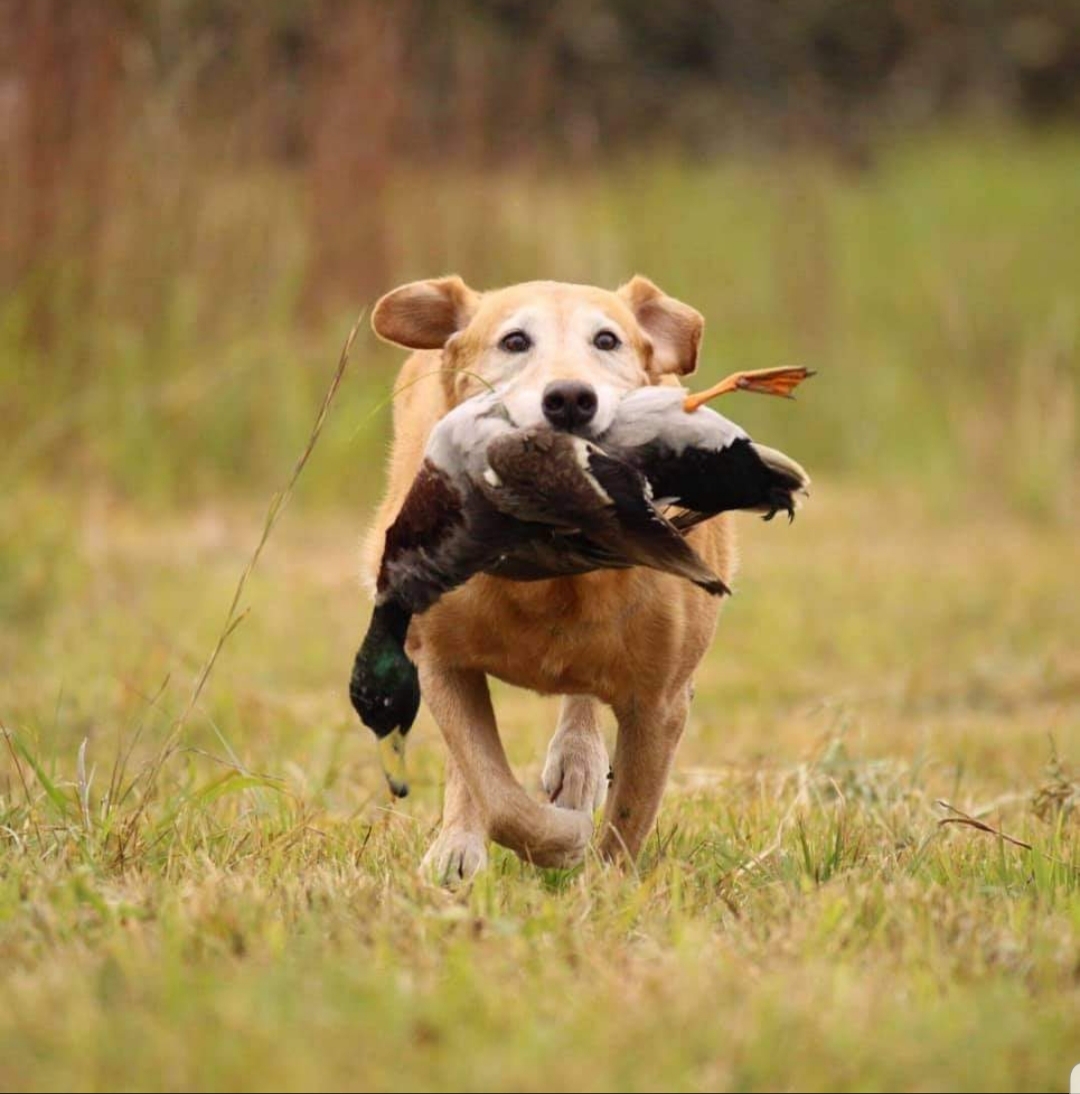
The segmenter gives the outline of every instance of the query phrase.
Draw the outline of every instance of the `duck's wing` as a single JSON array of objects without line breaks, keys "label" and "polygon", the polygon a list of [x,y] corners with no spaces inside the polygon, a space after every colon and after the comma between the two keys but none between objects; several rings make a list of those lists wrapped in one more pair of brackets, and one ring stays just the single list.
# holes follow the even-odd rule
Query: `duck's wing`
[{"label": "duck's wing", "polygon": [[[572,549],[568,562],[578,573],[585,569],[645,566],[684,577],[717,596],[730,590],[652,503],[649,484],[640,472],[577,435],[543,429],[513,431],[496,438],[487,448],[490,475],[485,476],[483,490],[494,507],[520,521],[549,526],[559,538],[549,541],[552,548],[561,544]],[[543,539],[533,539],[527,549],[534,552]]]},{"label": "duck's wing", "polygon": [[487,468],[485,449],[492,439],[513,429],[500,401],[488,392],[461,403],[436,424],[426,446],[423,462],[393,523],[388,527],[376,585],[378,602],[393,599],[413,614],[425,611],[446,592],[460,585],[516,543],[522,532],[514,520],[491,506],[474,482]]},{"label": "duck's wing", "polygon": [[492,507],[467,480],[457,479],[426,458],[394,522],[387,529],[383,554],[376,582],[377,602],[393,599],[414,615],[427,610],[445,593],[462,584],[512,546],[520,533],[512,521]]},{"label": "duck's wing", "polygon": [[678,388],[646,388],[629,394],[620,404],[613,424],[598,441],[603,449],[637,469],[650,483],[655,497],[684,510],[673,521],[680,530],[724,511],[741,510],[763,513],[767,520],[782,510],[792,517],[809,486],[810,478],[801,466],[781,452],[753,442],[739,426],[705,407],[688,414],[683,408],[684,394]]},{"label": "duck's wing", "polygon": [[570,532],[534,525],[530,536],[504,552],[483,568],[484,572],[491,575],[519,581],[531,581],[578,575],[599,569],[625,569],[632,565],[621,556],[612,553],[578,532]]},{"label": "duck's wing", "polygon": [[730,594],[728,586],[704,561],[682,535],[653,504],[651,487],[646,478],[630,465],[595,448],[589,455],[589,468],[592,475],[610,497],[615,511],[615,524],[609,535],[597,536],[598,544],[613,551],[619,550],[630,564],[645,566],[684,577],[714,595]]},{"label": "duck's wing", "polygon": [[426,447],[424,461],[392,525],[388,528],[377,583],[377,602],[396,602],[414,615],[428,609],[443,595],[480,571],[517,580],[537,580],[633,564],[581,533],[582,514],[587,514],[598,498],[576,465],[569,471],[558,462],[528,461],[541,450],[523,444],[523,459],[511,459],[521,442],[504,440],[501,450],[515,467],[505,486],[489,463],[488,448],[497,440],[518,435],[500,401],[485,393],[458,406],[437,423]]}]

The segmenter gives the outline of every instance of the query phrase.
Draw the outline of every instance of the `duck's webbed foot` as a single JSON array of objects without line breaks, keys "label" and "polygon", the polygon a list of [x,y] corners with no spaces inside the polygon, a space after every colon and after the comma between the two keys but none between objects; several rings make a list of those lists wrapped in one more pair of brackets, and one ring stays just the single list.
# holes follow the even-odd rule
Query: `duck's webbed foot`
[{"label": "duck's webbed foot", "polygon": [[796,509],[795,503],[791,493],[786,491],[775,491],[770,498],[768,511],[763,516],[763,521],[770,522],[780,512],[786,512],[790,524],[794,521]]},{"label": "duck's webbed foot", "polygon": [[814,375],[814,371],[801,366],[795,366],[735,372],[705,391],[688,395],[684,403],[684,411],[691,413],[712,399],[734,391],[744,391],[793,399],[792,391],[804,380]]}]

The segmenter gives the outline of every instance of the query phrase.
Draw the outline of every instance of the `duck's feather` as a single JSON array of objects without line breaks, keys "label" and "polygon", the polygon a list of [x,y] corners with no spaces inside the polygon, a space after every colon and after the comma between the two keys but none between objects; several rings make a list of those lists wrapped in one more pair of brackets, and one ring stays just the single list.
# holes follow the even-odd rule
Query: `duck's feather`
[{"label": "duck's feather", "polygon": [[546,580],[555,577],[574,576],[600,569],[627,569],[633,564],[591,542],[581,533],[560,533],[553,530],[538,529],[535,538],[517,545],[512,551],[505,551],[483,568],[483,573],[516,581]]},{"label": "duck's feather", "polygon": [[[685,393],[680,388],[647,386],[623,397],[611,426],[594,441],[546,428],[516,429],[496,392],[488,392],[462,403],[438,422],[427,447],[423,466],[388,533],[377,585],[379,601],[393,597],[412,613],[423,612],[445,593],[480,571],[523,581],[640,565],[679,574],[717,594],[728,590],[680,534],[715,513],[736,509],[791,512],[809,480],[802,468],[779,452],[755,445],[739,426],[706,407],[689,414],[683,408]],[[658,510],[654,497],[680,510],[670,521]]]},{"label": "duck's feather", "polygon": [[729,590],[651,502],[651,490],[645,476],[626,463],[605,453],[601,448],[577,436],[547,429],[532,429],[505,433],[489,445],[487,454],[493,477],[485,477],[485,491],[494,506],[517,519],[537,523],[548,522],[563,535],[563,546],[576,547],[574,563],[592,561],[592,568],[615,568],[639,565],[677,574],[718,595]]},{"label": "duck's feather", "polygon": [[500,544],[509,545],[520,531],[511,520],[489,506],[467,478],[451,476],[427,457],[406,496],[397,517],[386,532],[384,551],[376,583],[377,604],[393,599],[413,614],[425,611],[443,595],[484,568],[500,549]]},{"label": "duck's feather", "polygon": [[597,440],[604,450],[635,467],[647,477],[655,496],[684,510],[672,522],[681,530],[719,513],[734,510],[761,512],[769,518],[781,509],[792,515],[810,480],[801,466],[781,453],[753,443],[741,427],[706,407],[688,414],[683,408],[684,393],[675,388],[654,387],[636,390],[625,397],[610,428]]}]

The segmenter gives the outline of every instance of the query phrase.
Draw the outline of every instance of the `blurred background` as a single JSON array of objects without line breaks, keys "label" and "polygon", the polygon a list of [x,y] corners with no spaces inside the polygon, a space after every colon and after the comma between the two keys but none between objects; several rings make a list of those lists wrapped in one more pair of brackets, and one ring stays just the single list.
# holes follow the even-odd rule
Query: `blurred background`
[{"label": "blurred background", "polygon": [[[0,1090],[143,1089],[1055,1089],[1077,1059],[1080,950],[1080,642],[1080,0],[0,0],[0,999]],[[737,517],[744,563],[714,643],[695,676],[695,704],[640,880],[592,869],[560,880],[496,851],[490,880],[449,905],[418,885],[415,870],[439,823],[443,774],[441,735],[424,712],[410,738],[411,797],[390,804],[373,743],[347,703],[346,680],[371,607],[358,582],[358,543],[381,486],[398,352],[362,327],[328,423],[249,582],[233,594],[313,423],[355,316],[399,282],[456,271],[478,289],[538,277],[616,286],[638,271],[706,315],[700,387],[736,370],[802,363],[819,371],[794,402],[733,395],[720,409],[809,468],[814,495],[793,526]],[[534,795],[558,702],[496,684],[496,710],[511,764]],[[1001,827],[943,829],[941,799]]]},{"label": "blurred background", "polygon": [[[960,695],[958,710],[1009,687],[1034,703],[1080,694],[1080,665],[1059,640],[1071,603],[1065,585],[1080,515],[1080,3],[758,0],[579,0],[538,4],[507,0],[0,0],[0,497],[0,715],[69,757],[93,726],[109,740],[144,717],[158,680],[192,678],[204,662],[267,508],[305,444],[352,320],[387,290],[407,280],[457,271],[478,289],[538,277],[616,286],[639,271],[706,314],[700,386],[737,369],[803,363],[819,370],[794,403],[737,396],[724,411],[807,465],[816,482],[812,507],[786,536],[748,520],[745,576],[699,690],[718,727],[700,733],[701,760],[745,755],[780,703],[816,703],[823,694]],[[309,770],[308,747],[336,752],[346,728],[354,765],[375,764],[340,690],[368,605],[357,585],[357,544],[381,486],[394,376],[404,354],[375,340],[365,321],[329,421],[243,606],[255,608],[192,738],[210,746],[226,731],[236,752],[277,771],[284,753]],[[517,736],[515,760],[531,763],[542,755],[548,716]],[[1024,721],[1044,758],[1042,714]],[[800,590],[808,584],[831,604],[826,616]],[[789,743],[797,753],[808,731],[796,720]],[[894,747],[878,717],[876,745]],[[963,727],[954,754],[975,747]],[[739,709],[752,729],[732,736]]]},{"label": "blurred background", "polygon": [[[707,315],[703,382],[733,369],[802,362],[822,372],[801,414],[749,401],[739,412],[759,430],[784,422],[781,440],[817,473],[913,490],[944,511],[990,501],[1035,520],[1072,520],[1077,505],[1080,267],[1080,7],[1074,0],[878,2],[715,0],[263,0],[2,0],[0,27],[0,393],[7,442],[0,453],[0,488],[31,482],[155,507],[190,506],[222,493],[263,493],[276,485],[302,445],[353,316],[398,282],[455,271],[480,288],[537,277],[615,285],[641,271]],[[370,502],[389,416],[383,407],[399,357],[364,334],[329,431],[299,493],[312,503]]]}]

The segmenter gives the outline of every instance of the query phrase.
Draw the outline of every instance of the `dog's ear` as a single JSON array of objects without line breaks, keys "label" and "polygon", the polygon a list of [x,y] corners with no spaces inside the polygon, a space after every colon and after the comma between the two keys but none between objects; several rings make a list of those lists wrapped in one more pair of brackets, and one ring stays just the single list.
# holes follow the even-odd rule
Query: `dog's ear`
[{"label": "dog's ear", "polygon": [[696,369],[704,324],[703,316],[692,307],[663,293],[654,283],[642,276],[636,275],[616,291],[629,304],[639,324],[650,339],[653,349],[651,368],[657,374],[675,373],[687,376]]},{"label": "dog's ear", "polygon": [[469,288],[459,276],[452,276],[413,282],[394,289],[379,300],[372,314],[372,327],[380,338],[410,349],[440,349],[454,333],[467,325],[475,311],[481,295]]}]

